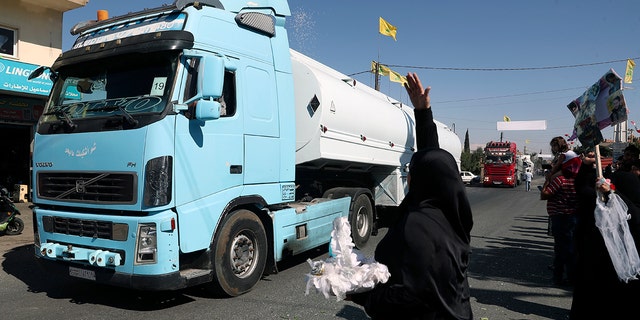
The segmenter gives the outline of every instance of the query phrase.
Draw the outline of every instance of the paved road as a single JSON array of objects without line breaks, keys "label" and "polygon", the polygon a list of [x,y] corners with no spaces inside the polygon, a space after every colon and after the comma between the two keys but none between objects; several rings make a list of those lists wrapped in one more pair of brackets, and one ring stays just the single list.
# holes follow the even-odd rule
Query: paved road
[{"label": "paved road", "polygon": [[[328,300],[318,294],[304,295],[303,275],[310,270],[303,257],[281,267],[281,272],[263,279],[250,293],[231,299],[221,299],[209,296],[200,288],[193,288],[166,295],[154,295],[80,281],[53,277],[34,266],[32,219],[28,204],[18,204],[27,228],[20,236],[0,236],[0,284],[0,307],[3,319],[150,319],[337,319],[360,320],[368,319],[360,307],[349,302]],[[472,231],[472,254],[469,274],[474,318],[491,320],[514,319],[566,319],[571,301],[571,288],[558,288],[551,285],[551,272],[546,268],[551,262],[553,240],[546,233],[547,224],[545,202],[539,200],[534,180],[534,191],[525,192],[523,186],[515,188],[494,188],[468,187],[467,191],[473,208],[475,225]],[[314,252],[309,255],[312,260],[324,259],[326,252]],[[384,229],[365,252],[369,253],[384,233]]]},{"label": "paved road", "polygon": [[539,178],[532,182],[532,191],[526,192],[523,185],[513,189],[475,188],[467,188],[474,215],[474,227],[472,231],[472,251],[469,277],[475,319],[568,319],[572,292],[568,287],[559,288],[552,284],[550,271],[547,266],[552,263],[553,251],[553,238],[547,235],[547,227],[546,202],[539,200],[539,192],[535,186],[543,184]]}]

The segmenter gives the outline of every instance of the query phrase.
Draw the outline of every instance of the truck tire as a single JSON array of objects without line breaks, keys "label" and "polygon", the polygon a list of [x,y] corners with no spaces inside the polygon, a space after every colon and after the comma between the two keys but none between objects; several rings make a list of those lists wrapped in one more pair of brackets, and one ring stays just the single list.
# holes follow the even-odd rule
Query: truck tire
[{"label": "truck tire", "polygon": [[352,238],[356,247],[362,250],[366,245],[372,232],[373,226],[373,211],[371,202],[369,198],[366,194],[360,193],[353,202],[349,216],[349,220],[351,227]]},{"label": "truck tire", "polygon": [[259,218],[252,212],[241,208],[225,217],[217,233],[211,246],[213,275],[212,288],[214,293],[235,297],[250,291],[262,277],[267,259],[267,236],[263,225]]}]

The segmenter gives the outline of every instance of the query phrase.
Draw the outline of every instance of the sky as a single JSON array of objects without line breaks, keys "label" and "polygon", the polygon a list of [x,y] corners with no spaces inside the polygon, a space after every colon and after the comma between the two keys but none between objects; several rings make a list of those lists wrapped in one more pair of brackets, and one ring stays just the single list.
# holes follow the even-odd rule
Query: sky
[{"label": "sky", "polygon": [[[640,0],[538,0],[534,1],[486,0],[417,1],[413,0],[382,1],[378,0],[289,0],[292,15],[286,23],[292,48],[355,79],[362,84],[374,87],[374,75],[368,71],[373,60],[378,61],[399,73],[416,72],[425,85],[431,86],[431,101],[435,119],[451,127],[463,142],[467,131],[472,151],[490,141],[515,141],[520,152],[550,154],[549,141],[556,136],[564,136],[573,132],[574,118],[566,106],[583,93],[610,69],[624,78],[627,58],[640,64]],[[76,22],[95,19],[97,10],[108,10],[111,17],[170,3],[174,0],[90,0],[86,6],[66,12],[63,17],[63,50],[70,49],[74,40],[68,31]],[[632,82],[623,86],[630,119],[640,124],[640,69]],[[497,131],[497,123],[507,116],[513,121],[546,120],[547,130]],[[380,91],[401,101],[409,103],[406,92],[398,83],[389,81],[389,77],[380,77]],[[378,33],[379,16],[397,28],[396,40]],[[614,139],[613,127],[602,131],[605,139]]]}]

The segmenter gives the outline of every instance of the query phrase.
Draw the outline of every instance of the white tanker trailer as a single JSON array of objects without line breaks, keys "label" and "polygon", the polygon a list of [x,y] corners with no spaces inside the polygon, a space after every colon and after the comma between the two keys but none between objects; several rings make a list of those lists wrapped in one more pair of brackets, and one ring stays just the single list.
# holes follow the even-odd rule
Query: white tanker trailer
[{"label": "white tanker trailer", "polygon": [[[414,112],[412,108],[404,104],[298,52],[290,50],[291,54],[296,112],[296,181],[298,185],[322,189],[313,191],[305,190],[308,194],[317,194],[322,191],[325,197],[349,195],[355,200],[359,195],[353,193],[354,187],[361,187],[369,190],[377,208],[396,207],[402,200],[406,192],[406,168],[416,147]],[[450,152],[460,167],[461,143],[457,135],[441,122],[436,121],[440,147]],[[353,236],[357,243],[368,238],[366,234]],[[369,228],[357,228],[364,231]]]},{"label": "white tanker trailer", "polygon": [[[415,149],[415,120],[412,108],[363,84],[359,83],[345,75],[298,52],[291,50],[292,65],[294,80],[296,111],[296,164],[312,162],[319,166],[334,163],[358,163],[371,166],[398,167],[407,164]],[[451,153],[460,166],[461,144],[457,135],[439,121],[435,121],[438,131],[440,147]]]}]

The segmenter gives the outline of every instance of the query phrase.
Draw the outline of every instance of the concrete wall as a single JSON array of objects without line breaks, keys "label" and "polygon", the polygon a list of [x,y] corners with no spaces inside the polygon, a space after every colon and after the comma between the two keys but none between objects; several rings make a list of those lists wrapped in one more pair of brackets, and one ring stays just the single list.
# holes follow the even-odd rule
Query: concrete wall
[{"label": "concrete wall", "polygon": [[62,52],[62,32],[69,32],[62,29],[63,12],[85,5],[89,0],[41,0],[37,1],[25,0],[16,1],[11,0],[2,2],[2,13],[0,17],[0,26],[6,28],[17,30],[17,53],[15,57],[2,56],[2,58],[16,60],[22,62],[50,66]]}]

